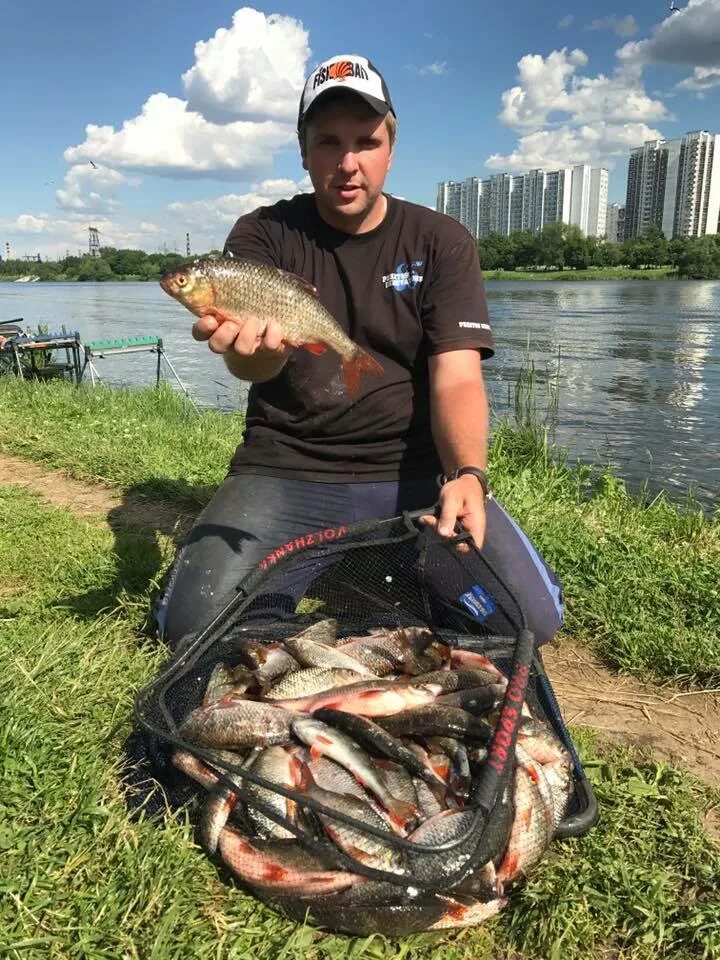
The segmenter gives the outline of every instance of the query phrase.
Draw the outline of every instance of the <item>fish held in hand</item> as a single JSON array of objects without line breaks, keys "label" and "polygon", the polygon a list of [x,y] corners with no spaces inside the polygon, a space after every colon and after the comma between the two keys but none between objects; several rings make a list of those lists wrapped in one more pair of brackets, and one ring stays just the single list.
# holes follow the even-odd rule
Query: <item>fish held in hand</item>
[{"label": "fish held in hand", "polygon": [[318,298],[317,291],[308,281],[275,267],[231,257],[209,257],[199,259],[167,271],[160,280],[161,288],[198,317],[211,315],[220,323],[234,316],[252,315],[260,321],[259,336],[263,335],[270,321],[275,321],[281,328],[284,342],[293,347],[302,347],[314,354],[322,354],[328,348],[340,355],[347,394],[354,399],[359,395],[361,375],[382,376],[383,368],[368,352],[351,340]]}]

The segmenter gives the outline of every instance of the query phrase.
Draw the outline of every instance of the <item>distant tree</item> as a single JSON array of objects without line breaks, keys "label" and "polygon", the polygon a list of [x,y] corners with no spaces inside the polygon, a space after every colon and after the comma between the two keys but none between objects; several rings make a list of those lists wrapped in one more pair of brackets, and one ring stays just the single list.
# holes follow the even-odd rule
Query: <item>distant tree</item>
[{"label": "distant tree", "polygon": [[509,242],[509,253],[512,258],[514,268],[529,268],[535,266],[538,261],[538,245],[536,235],[530,231],[521,231],[513,234],[508,238]]},{"label": "distant tree", "polygon": [[537,262],[546,267],[561,270],[565,267],[565,243],[567,227],[563,222],[554,222],[544,226],[538,238],[537,244],[538,256]]},{"label": "distant tree", "polygon": [[129,249],[118,249],[106,259],[113,272],[118,276],[137,275],[141,273],[143,264],[146,262],[148,256],[143,250]]},{"label": "distant tree", "polygon": [[481,267],[485,270],[502,269],[514,269],[515,263],[510,238],[498,233],[490,233],[489,235],[478,240],[478,247]]},{"label": "distant tree", "polygon": [[610,267],[620,264],[622,257],[622,250],[618,244],[606,241],[598,241],[594,246],[591,253],[591,262],[593,266],[602,267]]},{"label": "distant tree", "polygon": [[586,269],[590,264],[590,252],[588,242],[581,229],[577,226],[567,226],[564,235],[564,261],[566,266],[572,269]]},{"label": "distant tree", "polygon": [[82,258],[76,274],[76,278],[81,281],[103,281],[113,279],[114,275],[112,270],[107,261],[97,257],[86,256]]},{"label": "distant tree", "polygon": [[624,262],[633,268],[640,269],[665,265],[669,263],[669,250],[668,243],[661,229],[653,224],[642,235],[625,241],[622,246]]},{"label": "distant tree", "polygon": [[692,242],[686,245],[681,253],[677,254],[677,264],[679,276],[694,279],[720,279],[720,239],[716,236],[707,236],[698,238],[693,238]]}]

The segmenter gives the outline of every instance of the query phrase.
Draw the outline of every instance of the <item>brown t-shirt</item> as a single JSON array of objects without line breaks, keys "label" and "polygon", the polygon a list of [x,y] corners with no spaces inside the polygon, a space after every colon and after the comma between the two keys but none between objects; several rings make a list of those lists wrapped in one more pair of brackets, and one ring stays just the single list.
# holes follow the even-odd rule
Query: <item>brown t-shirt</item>
[{"label": "brown t-shirt", "polygon": [[231,473],[253,472],[325,482],[367,482],[432,476],[441,470],[430,431],[428,356],[455,349],[479,349],[484,359],[494,351],[477,251],[472,237],[458,222],[424,207],[389,197],[386,217],[374,231],[352,236],[331,228],[318,215],[313,194],[303,194],[239,218],[226,241],[225,253],[275,266],[303,277],[317,288],[320,300],[351,338],[369,352],[384,367],[382,377],[362,376],[360,396],[354,403],[346,394],[339,355],[330,350],[320,356],[296,348],[278,377],[250,388],[245,435],[231,463]]}]

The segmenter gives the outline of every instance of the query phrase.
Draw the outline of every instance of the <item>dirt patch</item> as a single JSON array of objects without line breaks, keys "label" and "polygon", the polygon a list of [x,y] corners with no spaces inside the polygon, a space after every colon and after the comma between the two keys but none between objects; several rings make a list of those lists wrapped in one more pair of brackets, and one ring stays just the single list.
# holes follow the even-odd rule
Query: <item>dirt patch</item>
[{"label": "dirt patch", "polygon": [[707,782],[720,787],[720,698],[715,691],[686,693],[673,687],[654,687],[630,677],[620,676],[603,665],[588,649],[564,641],[557,646],[543,647],[543,660],[567,722],[590,726],[600,732],[604,740],[648,748],[658,757],[690,771]]},{"label": "dirt patch", "polygon": [[77,481],[60,470],[51,470],[25,460],[0,453],[0,485],[17,485],[22,486],[40,495],[54,506],[68,509],[82,517],[94,521],[104,521],[114,530],[120,528],[152,532],[159,531],[177,541],[183,540],[194,519],[195,515],[168,502],[144,499],[131,493],[125,493],[101,482],[89,483]]},{"label": "dirt patch", "polygon": [[[720,698],[716,692],[687,694],[671,687],[656,688],[629,677],[619,676],[604,666],[588,649],[563,641],[560,645],[543,647],[543,658],[566,721],[596,728],[605,740],[651,749],[656,756],[683,768],[715,786],[720,786]],[[0,453],[0,484],[17,484],[27,487],[57,506],[66,508],[88,519],[107,523],[112,529],[123,528],[153,536],[158,530],[178,542],[183,539],[194,518],[193,514],[166,502],[142,499],[105,485],[83,483],[71,478],[61,471],[50,471],[32,463]],[[720,815],[715,811],[709,829],[720,836]]]}]

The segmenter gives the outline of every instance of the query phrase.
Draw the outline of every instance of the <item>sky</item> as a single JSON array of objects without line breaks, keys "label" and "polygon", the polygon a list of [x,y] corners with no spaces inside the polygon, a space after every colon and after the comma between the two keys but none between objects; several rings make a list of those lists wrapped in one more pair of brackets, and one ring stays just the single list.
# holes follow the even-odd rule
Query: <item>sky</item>
[{"label": "sky", "polygon": [[677,137],[697,128],[720,133],[720,0],[674,0],[675,13],[666,0],[620,0],[607,6],[560,0],[538,4],[468,0],[363,0],[348,7],[313,0],[286,0],[249,6],[223,0],[126,0],[122,3],[36,0],[5,0],[0,21],[0,90],[2,94],[0,149],[0,254],[56,258],[88,249],[88,225],[99,228],[101,245],[184,252],[188,232],[193,253],[220,247],[238,215],[311,187],[299,161],[295,129],[299,96],[306,75],[326,57],[353,53],[369,57],[384,74],[398,116],[399,134],[387,191],[434,208],[437,181],[586,163],[610,168],[610,202],[624,202],[628,151],[648,139]]}]

